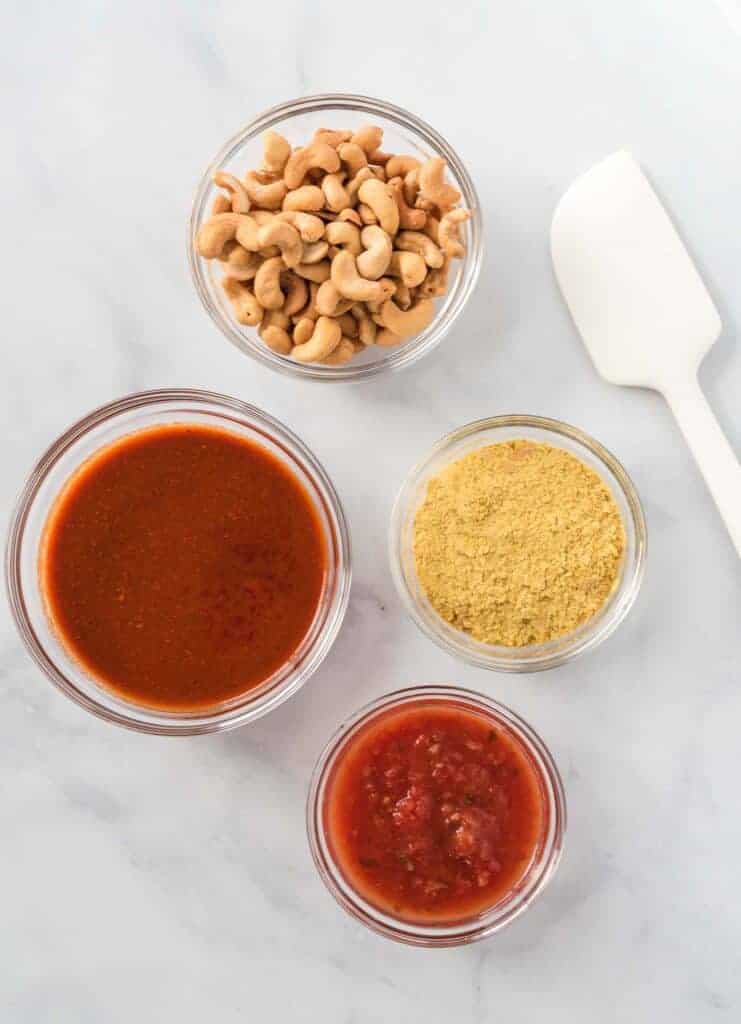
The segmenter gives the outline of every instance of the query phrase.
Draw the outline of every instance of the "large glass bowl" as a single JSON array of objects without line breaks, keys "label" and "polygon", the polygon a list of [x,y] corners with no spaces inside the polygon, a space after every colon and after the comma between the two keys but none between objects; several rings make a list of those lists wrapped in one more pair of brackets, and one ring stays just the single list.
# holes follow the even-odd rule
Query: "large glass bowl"
[{"label": "large glass bowl", "polygon": [[[440,343],[462,311],[476,284],[482,262],[482,221],[480,204],[473,184],[459,156],[442,136],[414,114],[381,100],[349,94],[323,94],[283,103],[261,114],[228,140],[209,164],[196,191],[188,230],[188,256],[197,293],[216,326],[241,352],[280,372],[320,381],[364,380],[384,372],[409,366]],[[471,210],[472,217],[460,230],[466,251],[464,259],[452,261],[448,293],[436,302],[438,312],[428,328],[394,348],[371,347],[342,367],[302,364],[268,350],[255,329],[238,323],[221,285],[222,272],[218,261],[201,259],[194,243],[201,224],[211,216],[211,206],[218,190],[212,181],[213,172],[223,168],[241,177],[249,170],[262,165],[262,133],[271,128],[281,133],[294,145],[305,145],[317,127],[354,129],[368,122],[384,128],[384,151],[411,154],[422,160],[438,155],[448,160],[448,180],[462,192],[461,204]]]},{"label": "large glass bowl", "polygon": [[[350,541],[343,511],[332,484],[316,458],[291,431],[269,415],[234,398],[197,390],[162,390],[135,394],[101,407],[76,423],[51,445],[34,467],[19,498],[10,526],[6,555],[6,580],[12,613],[23,643],[38,666],[61,691],[85,709],[109,721],[143,732],[171,735],[185,735],[229,730],[262,716],[286,700],[315,672],[335,640],[347,606],[350,584]],[[57,637],[46,612],[39,577],[38,562],[44,527],[54,502],[66,482],[87,458],[118,438],[141,429],[171,423],[189,423],[215,426],[250,439],[279,459],[302,484],[316,510],[327,552],[327,569],[321,598],[310,630],[293,656],[264,683],[226,702],[195,712],[168,712],[143,706],[114,694],[85,672]]]},{"label": "large glass bowl", "polygon": [[[403,604],[419,628],[431,639],[449,653],[477,666],[497,671],[530,672],[554,667],[593,649],[611,635],[629,612],[638,594],[643,575],[647,541],[646,525],[639,497],[630,477],[615,457],[598,442],[577,428],[556,420],[528,415],[506,415],[473,422],[443,437],[411,472],[399,492],[391,518],[389,540],[391,571]],[[417,576],[413,548],[414,519],[425,497],[428,481],[439,474],[447,465],[482,447],[515,439],[526,439],[565,449],[595,471],[609,489],[621,514],[625,531],[626,545],[617,582],[609,598],[599,611],[574,631],[544,643],[513,647],[486,644],[453,627],[438,614],[424,592]]]}]

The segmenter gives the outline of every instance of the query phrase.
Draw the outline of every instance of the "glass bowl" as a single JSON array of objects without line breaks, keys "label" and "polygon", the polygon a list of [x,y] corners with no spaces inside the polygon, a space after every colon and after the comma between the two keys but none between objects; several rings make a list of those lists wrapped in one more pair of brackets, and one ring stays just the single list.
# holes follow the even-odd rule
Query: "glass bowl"
[{"label": "glass bowl", "polygon": [[[188,256],[195,286],[203,305],[221,332],[243,353],[280,372],[320,381],[365,380],[385,371],[405,368],[435,347],[449,331],[471,295],[479,275],[482,258],[482,224],[480,204],[472,182],[460,158],[442,136],[415,115],[381,100],[350,94],[324,94],[290,101],[269,109],[245,126],[220,149],[206,170],[196,192],[188,232]],[[210,217],[213,199],[219,190],[212,182],[213,172],[223,168],[241,177],[249,170],[262,164],[262,133],[271,128],[280,132],[294,145],[303,145],[318,127],[354,129],[369,121],[384,128],[384,150],[394,153],[408,153],[425,159],[439,154],[448,162],[448,179],[462,192],[461,204],[471,210],[472,217],[462,228],[461,235],[467,251],[463,259],[452,261],[448,293],[437,302],[437,316],[424,331],[391,350],[372,346],[343,367],[301,364],[267,349],[255,329],[237,323],[220,283],[222,274],[218,262],[203,260],[196,251],[195,240],[201,224]]]},{"label": "glass bowl", "polygon": [[[417,625],[428,637],[448,652],[471,664],[496,671],[531,672],[558,666],[594,648],[608,637],[627,615],[637,596],[643,576],[647,539],[645,519],[638,494],[625,469],[607,449],[577,428],[556,420],[528,415],[505,415],[473,422],[443,437],[411,472],[400,490],[391,517],[389,543],[391,571],[402,602]],[[598,612],[573,632],[544,643],[513,647],[486,644],[453,627],[438,614],[429,601],[417,577],[413,549],[413,530],[416,513],[424,499],[428,480],[437,475],[450,463],[481,447],[514,439],[527,439],[567,450],[596,472],[609,489],[622,516],[626,539],[626,546],[617,583],[610,597]]]},{"label": "glass bowl", "polygon": [[[188,735],[229,730],[260,717],[286,700],[314,673],[330,649],[340,627],[348,602],[351,571],[350,541],[342,507],[333,486],[317,459],[291,431],[267,414],[234,398],[199,390],[162,390],[134,394],[101,407],[74,424],[44,453],[31,472],[12,516],[6,552],[6,582],[13,617],[23,642],[37,665],[64,694],[97,716],[141,732],[171,735]],[[63,485],[87,458],[115,439],[147,427],[172,423],[197,423],[221,427],[262,445],[299,479],[317,511],[327,551],[328,566],[322,595],[310,630],[289,661],[263,683],[244,694],[203,711],[173,713],[142,706],[117,695],[97,683],[73,660],[57,637],[46,614],[37,566],[43,530],[50,510]]]},{"label": "glass bowl", "polygon": [[[522,913],[543,890],[555,873],[560,860],[566,826],[566,806],[564,790],[558,770],[547,747],[531,727],[510,709],[479,693],[450,686],[432,685],[404,689],[385,696],[363,707],[338,729],[320,756],[312,776],[307,803],[307,832],[313,858],[322,880],[338,903],[354,918],[384,936],[406,944],[430,947],[462,945],[482,939],[500,930]],[[410,921],[392,916],[367,901],[345,877],[334,854],[328,824],[327,810],[335,769],[357,735],[379,718],[397,709],[432,705],[451,707],[477,714],[508,733],[529,760],[539,784],[543,811],[543,829],[529,865],[517,885],[494,905],[474,915],[441,923]]]}]

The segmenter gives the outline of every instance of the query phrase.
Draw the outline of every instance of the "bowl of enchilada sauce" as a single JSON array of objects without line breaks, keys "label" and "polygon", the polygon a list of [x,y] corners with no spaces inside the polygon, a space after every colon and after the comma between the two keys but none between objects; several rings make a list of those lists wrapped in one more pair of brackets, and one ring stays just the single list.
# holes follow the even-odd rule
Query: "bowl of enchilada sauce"
[{"label": "bowl of enchilada sauce", "polygon": [[[275,422],[237,402],[246,421],[223,423],[179,416],[175,422],[157,422],[125,432],[87,454],[64,481],[50,505],[39,539],[38,582],[45,617],[64,658],[54,658],[57,669],[70,665],[74,676],[87,681],[86,698],[105,693],[117,710],[135,720],[143,712],[153,731],[178,731],[178,722],[195,732],[210,722],[237,724],[257,708],[262,714],[318,664],[317,651],[337,625],[339,577],[347,568],[342,552],[341,511],[321,470],[297,440]],[[334,618],[328,626],[328,613],[334,604]]]},{"label": "bowl of enchilada sauce", "polygon": [[515,714],[478,695],[449,688],[429,687],[401,693],[377,703],[345,734],[321,769],[322,780],[317,789],[316,821],[318,828],[312,846],[321,874],[341,903],[365,923],[396,939],[425,945],[451,945],[480,938],[501,927],[524,909],[553,873],[560,854],[565,818],[563,792],[555,765],[539,738]]}]

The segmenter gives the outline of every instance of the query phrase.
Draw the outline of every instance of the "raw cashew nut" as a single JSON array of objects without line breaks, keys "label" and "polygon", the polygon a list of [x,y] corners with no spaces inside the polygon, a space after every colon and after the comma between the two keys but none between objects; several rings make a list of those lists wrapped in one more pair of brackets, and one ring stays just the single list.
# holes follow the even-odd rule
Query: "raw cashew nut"
[{"label": "raw cashew nut", "polygon": [[427,266],[422,256],[415,252],[407,251],[393,251],[387,272],[389,276],[400,278],[404,285],[410,288],[420,285],[427,275]]},{"label": "raw cashew nut", "polygon": [[396,283],[394,295],[392,297],[394,301],[402,310],[406,311],[411,307],[413,300],[410,288],[399,279]]},{"label": "raw cashew nut", "polygon": [[266,311],[258,331],[261,336],[268,327],[278,327],[286,330],[290,327],[291,321],[289,316],[285,312],[283,308],[279,310],[274,310]]},{"label": "raw cashew nut", "polygon": [[293,332],[293,341],[295,345],[301,345],[306,343],[313,333],[315,325],[315,320],[308,317],[303,317],[295,324]]},{"label": "raw cashew nut", "polygon": [[359,146],[366,154],[370,154],[374,151],[380,148],[383,140],[383,129],[378,126],[372,125],[364,125],[353,134],[351,138],[351,143]]},{"label": "raw cashew nut", "polygon": [[277,326],[268,326],[261,334],[262,339],[266,346],[275,352],[281,355],[289,355],[293,347],[293,342],[290,334],[284,329]]},{"label": "raw cashew nut", "polygon": [[323,237],[325,229],[324,223],[322,219],[312,214],[291,210],[286,210],[276,215],[276,217],[289,223],[298,231],[303,242],[308,243],[313,243],[318,241]]},{"label": "raw cashew nut", "polygon": [[357,208],[361,221],[364,225],[373,225],[378,223],[378,219],[372,209],[367,205],[363,203],[360,203]]},{"label": "raw cashew nut", "polygon": [[350,208],[340,211],[338,218],[339,221],[347,221],[361,227],[362,225],[362,221],[356,210]]},{"label": "raw cashew nut", "polygon": [[284,168],[283,179],[287,188],[291,190],[296,189],[301,185],[310,169],[319,168],[329,173],[337,172],[340,167],[340,160],[337,150],[325,142],[316,141],[305,147],[295,150],[289,158]]},{"label": "raw cashew nut", "polygon": [[324,359],[332,353],[340,343],[342,335],[340,325],[334,320],[325,316],[320,316],[315,325],[311,336],[307,342],[294,347],[291,354],[293,358],[300,362],[316,362]]},{"label": "raw cashew nut", "polygon": [[232,212],[232,206],[231,199],[222,193],[217,193],[214,198],[211,209],[211,216],[227,212]]},{"label": "raw cashew nut", "polygon": [[394,286],[392,282],[387,279],[376,281],[367,280],[358,274],[355,258],[351,253],[342,250],[334,258],[331,265],[331,280],[338,292],[343,296],[356,302],[370,301],[383,302],[393,293]]},{"label": "raw cashew nut", "polygon": [[330,275],[330,264],[328,260],[324,260],[318,263],[308,264],[302,263],[293,268],[295,273],[308,280],[320,284],[329,279]]},{"label": "raw cashew nut", "polygon": [[428,212],[423,230],[426,235],[431,238],[436,245],[440,246],[439,234],[440,220]]},{"label": "raw cashew nut", "polygon": [[343,337],[347,337],[353,340],[358,337],[358,323],[349,311],[347,311],[335,317],[340,325],[343,333]]},{"label": "raw cashew nut", "polygon": [[380,315],[383,326],[401,338],[405,338],[420,332],[431,322],[435,315],[435,307],[431,300],[425,298],[420,300],[406,311],[399,308],[392,299],[388,299],[381,308]]},{"label": "raw cashew nut", "polygon": [[280,274],[286,268],[280,256],[270,258],[264,261],[258,270],[254,280],[254,289],[255,295],[262,306],[268,310],[278,310],[284,305],[285,297],[280,285]]},{"label": "raw cashew nut", "polygon": [[351,339],[343,336],[334,351],[328,356],[320,360],[322,365],[333,366],[340,366],[345,364],[351,360],[355,352],[355,348]]},{"label": "raw cashew nut", "polygon": [[351,206],[351,198],[342,183],[345,176],[343,172],[336,172],[338,173],[328,174],[323,178],[321,185],[326,201],[326,205],[331,211],[338,213]]},{"label": "raw cashew nut", "polygon": [[334,246],[345,249],[354,255],[358,255],[362,252],[361,233],[357,226],[349,222],[341,222],[337,221],[328,224],[326,228],[326,238],[329,243]]},{"label": "raw cashew nut", "polygon": [[403,338],[386,328],[377,331],[375,342],[378,346],[385,347],[392,347],[400,344]]},{"label": "raw cashew nut", "polygon": [[255,277],[260,261],[256,253],[248,251],[236,241],[232,240],[226,244],[222,253],[221,263],[224,269],[225,276],[235,278],[241,281],[250,280]]},{"label": "raw cashew nut", "polygon": [[284,211],[316,212],[323,210],[325,198],[321,188],[314,185],[304,185],[287,193],[282,203],[282,207]]},{"label": "raw cashew nut", "polygon": [[258,237],[259,246],[261,250],[273,245],[278,246],[286,267],[292,268],[302,261],[304,247],[298,231],[287,222],[275,218],[258,229]]},{"label": "raw cashew nut", "polygon": [[342,144],[336,149],[340,159],[347,169],[348,173],[351,177],[355,176],[368,162],[366,153],[357,143],[347,142]]},{"label": "raw cashew nut", "polygon": [[316,308],[316,298],[320,284],[311,281],[308,283],[309,291],[309,300],[304,308],[297,314],[293,316],[294,323],[298,323],[299,320],[308,318],[314,321],[318,318],[319,314]]},{"label": "raw cashew nut", "polygon": [[329,249],[329,243],[325,240],[320,240],[316,242],[303,245],[303,254],[301,260],[302,264],[309,264],[318,263],[326,257]]},{"label": "raw cashew nut", "polygon": [[358,324],[358,337],[360,342],[365,346],[371,345],[375,343],[377,330],[377,326],[368,313],[366,307],[362,304],[354,304],[351,311]]},{"label": "raw cashew nut", "polygon": [[316,297],[315,303],[317,311],[320,315],[334,317],[341,315],[349,310],[353,305],[352,300],[344,299],[330,279],[320,284]]},{"label": "raw cashew nut", "polygon": [[422,198],[435,204],[441,212],[448,210],[461,200],[461,193],[455,188],[445,182],[446,160],[441,157],[434,157],[422,164],[419,170],[419,185]]},{"label": "raw cashew nut", "polygon": [[399,210],[399,224],[402,229],[420,230],[424,227],[428,215],[425,211],[411,207],[407,204],[404,192],[403,180],[400,176],[389,180],[389,186],[392,190],[396,202]]},{"label": "raw cashew nut", "polygon": [[268,172],[281,176],[291,153],[291,145],[282,135],[274,131],[268,131],[263,134],[263,164]]},{"label": "raw cashew nut", "polygon": [[233,306],[235,318],[239,323],[251,326],[259,324],[263,316],[263,308],[255,296],[246,285],[232,277],[227,277],[222,282],[223,289]]},{"label": "raw cashew nut", "polygon": [[419,288],[419,293],[423,296],[428,298],[433,297],[440,297],[446,293],[448,285],[448,276],[450,264],[450,259],[446,256],[443,264],[440,268],[430,271],[426,278]]},{"label": "raw cashew nut", "polygon": [[378,280],[387,271],[392,255],[392,244],[390,236],[380,227],[372,225],[364,228],[361,234],[361,241],[366,251],[356,257],[356,268],[362,276],[370,280]]},{"label": "raw cashew nut", "polygon": [[418,169],[421,165],[420,161],[416,158],[410,155],[399,154],[401,155],[392,155],[386,163],[386,172],[389,179],[397,176],[404,177],[411,171]]},{"label": "raw cashew nut", "polygon": [[245,175],[244,182],[245,188],[252,203],[257,207],[264,210],[279,210],[287,191],[283,180],[265,181],[269,176],[255,171],[250,171]]},{"label": "raw cashew nut", "polygon": [[256,252],[260,249],[259,238],[260,227],[257,220],[253,214],[261,211],[253,211],[253,213],[246,215],[239,215],[239,220],[235,236],[238,243],[250,252]]},{"label": "raw cashew nut", "polygon": [[242,215],[233,212],[217,214],[213,216],[203,224],[199,230],[196,241],[196,246],[200,255],[207,259],[217,258],[221,256],[227,243],[235,238]]},{"label": "raw cashew nut", "polygon": [[358,191],[358,197],[361,203],[366,204],[376,216],[382,228],[390,235],[395,235],[399,227],[399,210],[393,192],[387,184],[373,178],[362,183]]},{"label": "raw cashew nut", "polygon": [[372,179],[374,177],[373,173],[368,166],[363,166],[347,184],[345,187],[352,202],[356,201],[358,191],[360,186],[364,181]]},{"label": "raw cashew nut", "polygon": [[305,280],[292,272],[288,271],[281,276],[281,287],[285,294],[285,299],[283,307],[283,312],[288,318],[302,310],[306,305],[308,298],[308,287]]},{"label": "raw cashew nut", "polygon": [[242,182],[234,175],[220,170],[214,173],[213,180],[216,185],[227,190],[231,195],[231,209],[236,213],[248,213],[250,209],[251,205],[250,199]]},{"label": "raw cashew nut", "polygon": [[314,132],[313,142],[323,142],[335,148],[344,142],[349,141],[352,136],[352,132],[348,130],[318,129]]},{"label": "raw cashew nut", "polygon": [[382,182],[386,182],[386,174],[384,166],[380,165],[368,164],[369,168],[375,177]]},{"label": "raw cashew nut", "polygon": [[471,215],[469,209],[460,208],[449,211],[441,218],[438,231],[439,242],[440,246],[447,256],[451,258],[462,258],[465,254],[465,250],[460,240],[458,232],[460,224],[470,219]]},{"label": "raw cashew nut", "polygon": [[428,266],[434,269],[442,266],[444,259],[443,253],[426,234],[413,231],[401,231],[393,242],[397,249],[416,253],[422,256]]}]

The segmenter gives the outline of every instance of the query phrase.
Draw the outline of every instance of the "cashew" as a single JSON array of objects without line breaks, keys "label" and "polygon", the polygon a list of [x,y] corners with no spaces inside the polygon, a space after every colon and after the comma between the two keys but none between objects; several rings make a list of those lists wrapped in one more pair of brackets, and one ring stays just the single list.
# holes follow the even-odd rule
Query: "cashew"
[{"label": "cashew", "polygon": [[338,216],[338,220],[351,222],[359,227],[362,226],[362,221],[356,210],[350,208],[341,211]]},{"label": "cashew", "polygon": [[378,219],[372,209],[368,206],[366,204],[360,203],[358,207],[358,211],[361,221],[365,225],[373,225],[378,223]]},{"label": "cashew", "polygon": [[329,317],[320,316],[308,341],[293,348],[291,354],[294,359],[300,362],[313,362],[323,360],[333,352],[339,344],[342,336],[340,325]]},{"label": "cashew", "polygon": [[471,215],[469,209],[460,208],[449,211],[441,218],[439,226],[439,245],[449,258],[462,258],[465,254],[465,250],[459,238],[459,225],[470,219]]},{"label": "cashew", "polygon": [[302,264],[310,264],[317,263],[325,258],[328,252],[329,243],[325,240],[303,245],[303,254],[301,260]]},{"label": "cashew", "polygon": [[284,220],[293,226],[299,233],[303,242],[308,243],[318,242],[323,236],[325,229],[324,222],[318,217],[312,214],[291,210],[286,210],[276,215],[279,219]]},{"label": "cashew", "polygon": [[383,151],[379,149],[377,149],[368,154],[369,163],[381,165],[385,167],[391,158],[392,154]]},{"label": "cashew", "polygon": [[342,172],[331,174],[327,174],[322,181],[321,186],[323,192],[326,200],[326,206],[333,212],[338,213],[351,206],[351,198],[342,183],[345,176]]},{"label": "cashew", "polygon": [[318,263],[310,264],[300,264],[293,268],[295,273],[310,281],[321,283],[329,279],[330,275],[330,262],[325,260]]},{"label": "cashew", "polygon": [[245,214],[249,212],[251,205],[250,199],[242,182],[234,175],[220,170],[214,173],[213,180],[216,185],[227,190],[231,195],[231,200],[230,204],[233,212]]},{"label": "cashew", "polygon": [[395,235],[399,227],[399,210],[393,193],[387,184],[381,182],[376,179],[369,179],[361,184],[357,194],[361,203],[365,204],[371,208],[376,216],[382,228],[390,235]]},{"label": "cashew", "polygon": [[351,177],[356,175],[359,170],[366,166],[368,162],[366,153],[357,143],[347,142],[342,144],[336,149],[340,159]]},{"label": "cashew", "polygon": [[231,241],[237,233],[242,215],[233,212],[217,214],[213,216],[203,224],[199,230],[196,241],[197,250],[202,257],[208,259],[220,257],[227,242]]},{"label": "cashew", "polygon": [[250,171],[245,175],[244,182],[245,188],[252,203],[257,207],[264,210],[279,210],[286,194],[286,186],[282,180],[266,181],[269,176],[260,172]]},{"label": "cashew", "polygon": [[292,268],[302,261],[304,247],[300,237],[298,231],[287,222],[274,218],[272,221],[259,228],[258,235],[259,246],[261,250],[273,245],[277,245],[286,267]]},{"label": "cashew", "polygon": [[281,276],[281,286],[285,293],[285,301],[283,307],[283,311],[286,316],[290,317],[302,310],[306,305],[308,298],[308,287],[305,280],[297,275],[289,271]]},{"label": "cashew", "polygon": [[383,129],[378,126],[372,125],[364,125],[353,134],[350,141],[353,144],[358,145],[367,155],[380,147],[383,139]]},{"label": "cashew", "polygon": [[314,185],[304,185],[287,193],[283,200],[282,207],[284,211],[316,212],[323,209],[325,198],[321,189]]},{"label": "cashew", "polygon": [[212,216],[227,212],[232,212],[232,206],[231,199],[227,196],[220,192],[215,195],[211,209]]},{"label": "cashew", "polygon": [[392,297],[394,301],[402,310],[406,311],[411,307],[413,300],[410,288],[399,279],[396,283],[394,295]]},{"label": "cashew", "polygon": [[355,348],[352,341],[348,338],[342,336],[339,344],[330,355],[320,360],[322,365],[333,366],[340,366],[345,364],[350,361],[355,353]]},{"label": "cashew", "polygon": [[416,253],[422,256],[428,266],[435,269],[443,265],[444,257],[442,252],[426,234],[413,231],[401,231],[393,242],[397,249]]},{"label": "cashew", "polygon": [[289,316],[285,312],[283,308],[279,310],[274,310],[266,311],[264,315],[260,326],[258,332],[261,336],[268,327],[278,327],[286,331],[290,327],[291,321]]},{"label": "cashew", "polygon": [[375,340],[375,344],[382,347],[392,347],[400,344],[403,339],[401,336],[397,335],[390,330],[383,327],[382,329],[377,331]]},{"label": "cashew", "polygon": [[282,135],[274,131],[268,131],[263,134],[263,164],[267,171],[281,176],[285,166],[291,154],[291,145]]},{"label": "cashew", "polygon": [[422,198],[433,203],[442,211],[446,211],[460,201],[461,193],[454,187],[446,183],[444,179],[446,167],[446,160],[441,157],[433,157],[424,163],[419,170],[419,185]]},{"label": "cashew", "polygon": [[276,310],[282,307],[285,300],[285,296],[280,287],[280,278],[281,272],[285,267],[281,257],[273,257],[264,261],[258,270],[254,282],[254,289],[255,295],[262,306],[268,310]]},{"label": "cashew", "polygon": [[381,302],[388,298],[393,292],[394,284],[385,278],[378,281],[370,281],[363,278],[358,274],[355,259],[349,252],[341,251],[334,258],[331,265],[331,279],[338,292],[343,296],[356,302],[361,301]]},{"label": "cashew", "polygon": [[415,168],[404,174],[404,194],[407,205],[411,207],[415,205],[419,192],[419,169]]},{"label": "cashew", "polygon": [[320,284],[310,281],[309,284],[309,300],[307,304],[298,314],[293,317],[295,323],[301,319],[308,318],[315,322],[319,315],[316,305],[316,300]]},{"label": "cashew", "polygon": [[368,313],[364,305],[360,304],[355,304],[352,308],[351,312],[358,323],[358,336],[361,343],[365,346],[374,344],[377,331],[377,326]]},{"label": "cashew", "polygon": [[260,211],[255,211],[248,215],[239,215],[239,220],[235,236],[238,243],[250,252],[257,252],[259,249],[259,232],[260,228],[253,214]]},{"label": "cashew", "polygon": [[420,230],[424,227],[428,215],[425,211],[413,208],[407,204],[404,192],[402,177],[395,177],[388,182],[391,189],[399,210],[399,224],[402,229]]},{"label": "cashew", "polygon": [[427,266],[422,256],[415,252],[407,251],[393,251],[387,272],[389,276],[398,277],[408,287],[415,287],[422,282],[427,274]]},{"label": "cashew", "polygon": [[239,323],[251,326],[259,324],[263,316],[263,308],[255,296],[245,284],[231,277],[227,277],[222,282],[223,289],[233,306],[235,318]]},{"label": "cashew", "polygon": [[277,215],[275,212],[256,209],[251,211],[250,216],[256,223],[258,226],[262,227],[263,225],[271,223]]},{"label": "cashew", "polygon": [[293,342],[290,334],[285,330],[277,326],[268,326],[261,334],[262,339],[266,346],[275,352],[281,355],[289,355],[293,347]]},{"label": "cashew", "polygon": [[301,345],[306,343],[313,333],[315,325],[315,320],[308,317],[303,317],[295,324],[293,332],[293,341],[295,345]]},{"label": "cashew", "polygon": [[440,220],[429,212],[426,217],[426,221],[423,230],[426,235],[431,238],[436,245],[440,246],[439,234]]},{"label": "cashew", "polygon": [[447,290],[450,262],[449,258],[445,257],[443,264],[440,268],[430,271],[423,283],[419,287],[419,293],[423,296],[428,298],[443,296]]},{"label": "cashew", "polygon": [[352,132],[348,130],[317,129],[314,134],[313,139],[314,142],[323,142],[335,148],[344,142],[349,141],[352,136]]},{"label": "cashew", "polygon": [[418,159],[410,155],[399,154],[391,156],[386,164],[386,173],[389,178],[400,176],[405,177],[409,172],[419,168],[422,165]]},{"label": "cashew", "polygon": [[358,255],[362,252],[361,233],[357,227],[353,223],[336,221],[327,225],[326,230],[326,239],[331,245],[346,249],[354,255]]},{"label": "cashew", "polygon": [[325,142],[316,141],[305,147],[295,150],[289,158],[284,168],[283,177],[286,187],[290,190],[296,189],[301,185],[309,170],[315,168],[320,168],[329,173],[337,172],[340,167],[340,160],[337,150]]},{"label": "cashew", "polygon": [[348,193],[353,203],[357,201],[357,193],[361,184],[365,181],[374,178],[373,173],[368,166],[363,166],[345,186]]},{"label": "cashew", "polygon": [[342,297],[331,280],[327,280],[320,285],[316,295],[315,304],[317,312],[321,315],[333,317],[341,315],[349,310],[353,302]]},{"label": "cashew", "polygon": [[385,183],[386,179],[386,175],[385,168],[381,165],[368,164],[369,168],[374,176],[379,180]]},{"label": "cashew", "polygon": [[419,300],[416,304],[406,311],[400,309],[392,299],[388,299],[381,308],[380,317],[384,327],[403,338],[419,333],[431,322],[435,315],[435,305],[427,298]]},{"label": "cashew", "polygon": [[371,225],[364,228],[361,234],[361,241],[366,251],[356,257],[356,263],[357,269],[362,276],[371,280],[378,280],[387,271],[392,253],[392,240],[383,228]]},{"label": "cashew", "polygon": [[226,243],[222,253],[221,263],[224,270],[225,276],[235,278],[241,281],[251,280],[256,274],[260,261],[256,253],[248,251],[235,240]]},{"label": "cashew", "polygon": [[358,323],[349,311],[340,314],[335,317],[340,325],[343,333],[343,337],[347,337],[353,340],[358,337]]}]

